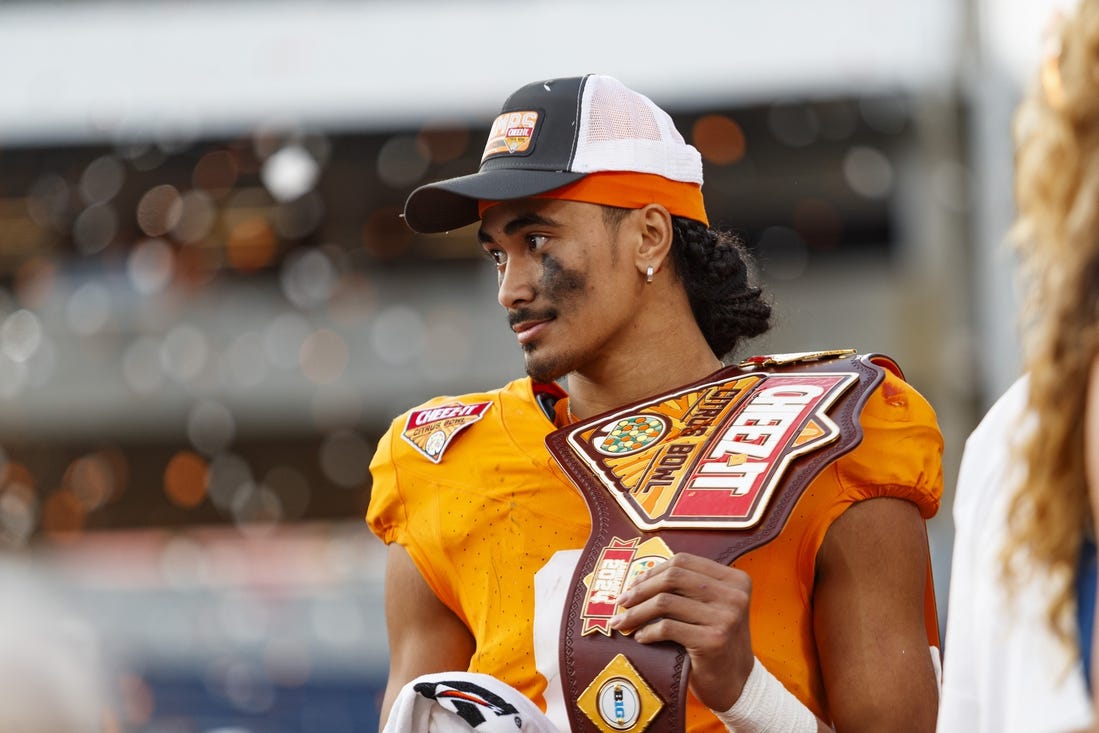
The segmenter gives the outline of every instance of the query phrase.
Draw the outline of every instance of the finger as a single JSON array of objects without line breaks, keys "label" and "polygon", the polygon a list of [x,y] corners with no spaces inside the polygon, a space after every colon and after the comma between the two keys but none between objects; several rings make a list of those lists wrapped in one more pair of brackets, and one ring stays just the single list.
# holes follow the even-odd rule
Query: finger
[{"label": "finger", "polygon": [[750,592],[751,585],[749,576],[741,571],[701,558],[678,560],[678,555],[675,562],[671,560],[641,576],[624,592],[618,598],[619,605],[628,608],[663,593],[669,593],[706,601],[731,598],[733,594]]},{"label": "finger", "polygon": [[633,601],[633,605],[620,607],[620,611],[611,620],[611,627],[626,633],[654,623],[662,619],[668,619],[697,626],[719,626],[732,627],[742,622],[748,612],[750,596],[742,589],[732,588],[710,598],[702,599],[679,593],[663,592],[644,598],[638,597]]},{"label": "finger", "polygon": [[[687,650],[695,664],[713,660],[722,667],[729,663],[740,641],[749,639],[746,619],[738,619],[736,614],[729,614],[713,623],[702,621],[687,614],[687,618],[668,615],[657,617],[639,626],[633,633],[633,638],[640,643],[675,642]],[[747,647],[750,651],[750,641]]]},{"label": "finger", "polygon": [[[609,620],[611,627],[626,633],[632,632],[636,635],[641,628],[658,623],[666,618],[683,624],[698,625],[706,622],[708,608],[706,604],[687,598],[670,594],[659,594],[630,608],[622,610]],[[658,638],[649,633],[642,637],[662,640],[662,636]]]}]

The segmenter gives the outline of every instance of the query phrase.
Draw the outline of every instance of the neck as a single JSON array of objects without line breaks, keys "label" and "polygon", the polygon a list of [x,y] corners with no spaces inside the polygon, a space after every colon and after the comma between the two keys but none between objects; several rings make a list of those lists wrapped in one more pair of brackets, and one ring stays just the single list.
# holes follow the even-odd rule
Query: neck
[{"label": "neck", "polygon": [[579,420],[704,378],[724,366],[703,341],[688,348],[677,348],[675,339],[670,338],[654,344],[654,348],[642,353],[627,354],[625,359],[612,359],[593,367],[581,369],[568,375],[568,388],[571,412]]},{"label": "neck", "polygon": [[708,344],[693,315],[686,293],[681,285],[666,276],[651,284],[641,285],[634,320],[622,328],[612,340],[599,350],[598,355],[567,376],[572,414],[582,419],[703,379],[723,366]]}]

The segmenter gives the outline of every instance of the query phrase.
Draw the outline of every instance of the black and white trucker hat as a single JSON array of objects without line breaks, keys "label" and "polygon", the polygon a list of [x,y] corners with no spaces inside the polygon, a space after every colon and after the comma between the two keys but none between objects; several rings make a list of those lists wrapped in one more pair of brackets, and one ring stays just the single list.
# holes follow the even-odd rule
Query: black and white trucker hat
[{"label": "black and white trucker hat", "polygon": [[[637,208],[651,202],[664,203],[672,213],[706,221],[701,192],[703,173],[700,152],[685,142],[668,114],[643,95],[628,88],[617,79],[601,74],[534,82],[520,88],[507,99],[491,127],[478,172],[421,186],[412,192],[405,203],[404,218],[411,229],[425,234],[453,230],[477,221],[485,203],[546,195],[557,190],[565,192],[556,197]],[[638,174],[642,177],[626,175],[578,186],[578,182],[602,173]]]}]

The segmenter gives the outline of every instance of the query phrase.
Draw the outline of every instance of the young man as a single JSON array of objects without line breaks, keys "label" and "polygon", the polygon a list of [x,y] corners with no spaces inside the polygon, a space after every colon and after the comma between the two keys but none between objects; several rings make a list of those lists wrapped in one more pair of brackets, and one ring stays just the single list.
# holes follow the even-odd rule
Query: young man
[{"label": "young man", "polygon": [[[457,670],[490,675],[521,692],[566,730],[570,695],[563,691],[557,659],[564,591],[593,525],[584,498],[547,449],[545,437],[560,427],[712,376],[740,340],[766,331],[771,311],[750,282],[744,254],[733,238],[709,229],[701,192],[702,160],[657,105],[607,76],[536,81],[510,96],[491,130],[479,173],[420,187],[406,201],[405,220],[417,232],[444,232],[480,220],[479,241],[499,272],[499,300],[523,353],[528,376],[492,392],[435,399],[395,420],[374,457],[369,526],[389,545],[386,606],[391,658],[383,724],[407,683],[429,673]],[[655,567],[619,596],[608,634],[628,633],[642,645],[675,641],[689,656],[689,694],[684,725],[689,731],[933,730],[938,696],[936,633],[924,520],[939,508],[942,440],[932,410],[920,395],[894,374],[886,374],[860,411],[861,443],[822,470],[803,493],[775,539],[727,564],[682,551]],[[639,729],[608,722],[598,729]]]}]

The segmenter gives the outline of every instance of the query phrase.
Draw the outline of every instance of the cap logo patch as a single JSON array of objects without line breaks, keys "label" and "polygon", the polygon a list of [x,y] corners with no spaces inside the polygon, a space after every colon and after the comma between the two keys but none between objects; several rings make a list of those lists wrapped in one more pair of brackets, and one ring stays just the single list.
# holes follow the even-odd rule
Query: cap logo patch
[{"label": "cap logo patch", "polygon": [[412,411],[409,415],[402,437],[420,453],[435,463],[440,463],[444,453],[458,433],[481,419],[492,403],[484,402],[469,405],[459,402]]},{"label": "cap logo patch", "polygon": [[491,156],[499,154],[514,154],[526,152],[531,146],[539,118],[539,113],[535,111],[515,111],[500,114],[493,123],[489,135],[482,158],[482,162]]}]

